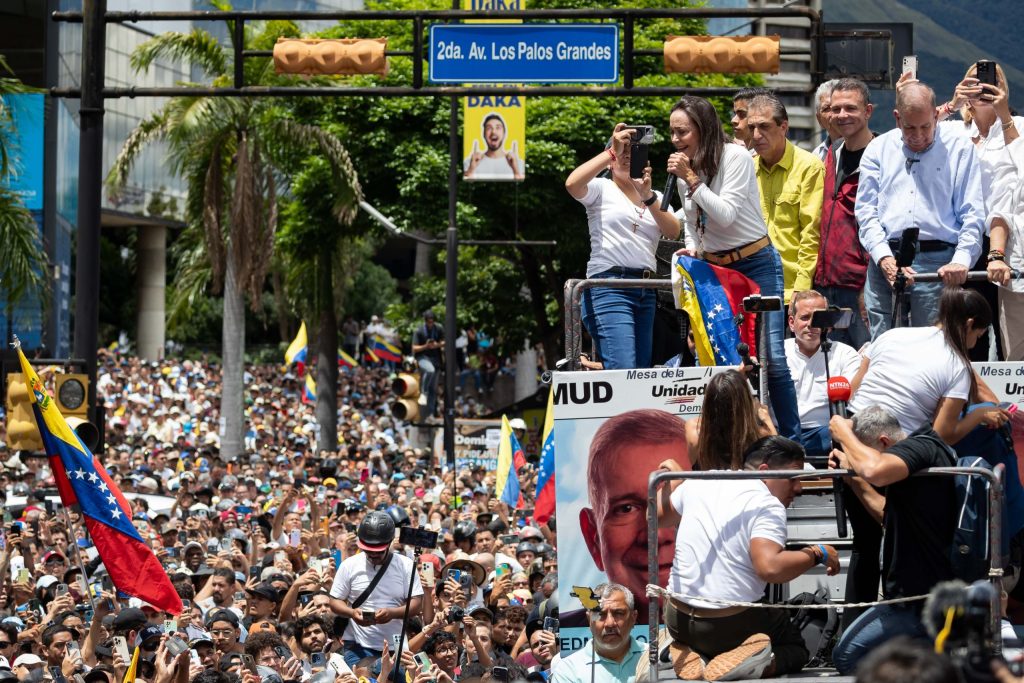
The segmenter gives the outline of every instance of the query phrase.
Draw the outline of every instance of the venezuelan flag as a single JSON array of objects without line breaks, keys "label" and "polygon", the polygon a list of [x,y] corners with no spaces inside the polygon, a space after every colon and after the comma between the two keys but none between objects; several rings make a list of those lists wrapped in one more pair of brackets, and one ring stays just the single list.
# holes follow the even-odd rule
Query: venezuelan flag
[{"label": "venezuelan flag", "polygon": [[303,403],[314,403],[316,400],[316,384],[311,373],[306,375],[306,376],[302,399]]},{"label": "venezuelan flag", "polygon": [[364,355],[364,359],[368,362],[374,364],[380,363],[380,359],[370,347],[366,347]]},{"label": "venezuelan flag", "polygon": [[553,398],[554,390],[549,392],[547,410],[543,429],[542,448],[536,487],[536,496],[534,518],[535,522],[540,525],[545,524],[555,514],[555,452],[553,418]]},{"label": "venezuelan flag", "polygon": [[495,496],[501,501],[516,509],[521,509],[524,505],[518,478],[518,470],[526,461],[523,450],[510,426],[507,416],[503,416],[500,436],[495,488]]},{"label": "venezuelan flag", "polygon": [[675,258],[672,271],[673,291],[677,306],[688,314],[693,331],[699,361],[702,366],[737,365],[742,361],[736,347],[741,341],[748,344],[752,356],[756,355],[755,336],[755,315],[745,313],[742,309],[743,298],[761,291],[758,285],[737,271],[712,265],[703,260],[681,255]]},{"label": "venezuelan flag", "polygon": [[298,374],[303,375],[306,360],[308,343],[306,327],[304,322],[302,322],[295,338],[291,343],[285,353],[286,365],[298,364]]},{"label": "venezuelan flag", "polygon": [[382,360],[398,363],[402,361],[401,349],[394,345],[389,343],[379,336],[375,335],[372,344],[372,350],[377,357]]},{"label": "venezuelan flag", "polygon": [[78,509],[100,558],[116,588],[126,594],[140,599],[163,611],[177,615],[182,613],[182,602],[160,562],[133,524],[131,508],[116,484],[99,461],[81,441],[60,412],[21,350],[20,342],[15,338],[15,346],[26,383],[29,387],[33,412],[60,498],[66,510],[74,507]]},{"label": "venezuelan flag", "polygon": [[338,366],[352,368],[356,367],[358,363],[355,359],[344,351],[339,349],[338,352]]}]

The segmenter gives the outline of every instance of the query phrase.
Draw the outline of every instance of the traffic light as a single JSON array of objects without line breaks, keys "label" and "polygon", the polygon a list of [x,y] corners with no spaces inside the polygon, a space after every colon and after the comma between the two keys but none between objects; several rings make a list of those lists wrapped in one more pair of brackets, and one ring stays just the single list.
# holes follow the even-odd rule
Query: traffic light
[{"label": "traffic light", "polygon": [[8,449],[15,450],[41,451],[44,447],[33,412],[31,394],[23,373],[8,373],[7,378],[6,410]]},{"label": "traffic light", "polygon": [[664,45],[665,72],[672,73],[779,73],[780,51],[779,35],[767,36],[667,36]]},{"label": "traffic light", "polygon": [[394,417],[401,420],[415,422],[419,415],[419,402],[420,392],[419,377],[413,374],[399,373],[392,383],[392,391],[398,398],[391,405],[391,411]]},{"label": "traffic light", "polygon": [[326,75],[388,75],[388,62],[385,53],[387,38],[369,39],[356,38],[334,39],[300,39],[283,37],[279,38],[272,51],[276,73],[281,74]]},{"label": "traffic light", "polygon": [[75,373],[64,373],[56,375],[55,382],[55,389],[56,405],[71,427],[90,451],[94,451],[99,441],[99,431],[96,426],[89,421],[88,389],[89,385],[88,375]]}]

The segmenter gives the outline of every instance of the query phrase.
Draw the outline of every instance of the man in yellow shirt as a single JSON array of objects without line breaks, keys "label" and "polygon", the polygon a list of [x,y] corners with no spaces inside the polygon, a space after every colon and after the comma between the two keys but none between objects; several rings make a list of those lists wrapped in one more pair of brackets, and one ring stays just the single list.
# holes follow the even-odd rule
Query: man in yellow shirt
[{"label": "man in yellow shirt", "polygon": [[779,252],[783,266],[786,303],[790,300],[792,292],[812,289],[819,244],[820,214],[823,196],[824,165],[816,156],[797,147],[787,140],[788,114],[782,102],[774,95],[758,95],[748,105],[747,126],[752,138],[762,209],[772,243]]}]

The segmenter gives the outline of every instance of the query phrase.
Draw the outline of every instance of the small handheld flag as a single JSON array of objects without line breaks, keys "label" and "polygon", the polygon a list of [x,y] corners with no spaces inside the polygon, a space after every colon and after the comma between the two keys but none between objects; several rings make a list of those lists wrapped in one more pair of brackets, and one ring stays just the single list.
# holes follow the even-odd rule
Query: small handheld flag
[{"label": "small handheld flag", "polygon": [[285,353],[285,360],[287,365],[296,364],[299,375],[304,373],[308,350],[308,344],[306,327],[304,322],[302,322],[294,340],[291,343]]}]

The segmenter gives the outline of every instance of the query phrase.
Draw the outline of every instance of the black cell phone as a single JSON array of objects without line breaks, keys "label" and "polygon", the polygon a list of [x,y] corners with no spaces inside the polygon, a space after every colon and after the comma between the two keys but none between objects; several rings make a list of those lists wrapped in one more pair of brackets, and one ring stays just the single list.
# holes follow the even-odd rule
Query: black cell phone
[{"label": "black cell phone", "polygon": [[173,546],[165,548],[168,556],[174,558],[178,557],[178,548]]},{"label": "black cell phone", "polygon": [[634,178],[642,178],[648,162],[649,145],[654,142],[654,127],[649,125],[633,125],[627,127],[631,132],[630,161],[630,176]]},{"label": "black cell phone", "polygon": [[326,666],[327,658],[326,653],[322,652],[314,652],[310,654],[310,663],[312,667],[317,668],[321,668]]},{"label": "black cell phone", "polygon": [[180,543],[184,544],[188,542],[188,535],[186,531],[179,531],[177,536]]},{"label": "black cell phone", "polygon": [[407,526],[402,526],[399,531],[399,542],[404,545],[410,545],[421,548],[435,548],[437,544],[438,533],[427,529],[418,528]]},{"label": "black cell phone", "polygon": [[839,330],[848,329],[853,321],[853,310],[846,308],[832,308],[816,310],[812,313],[811,326],[813,328],[822,329],[826,328]]},{"label": "black cell phone", "polygon": [[509,680],[507,667],[499,666],[493,666],[491,674],[491,679],[495,681],[507,681]]},{"label": "black cell phone", "polygon": [[245,668],[251,673],[259,678],[260,675],[257,669],[256,664],[252,656],[247,654],[242,653],[241,656],[242,663]]},{"label": "black cell phone", "polygon": [[997,85],[997,78],[996,63],[989,60],[979,60],[976,64],[976,77],[980,84],[985,84],[995,86]]},{"label": "black cell phone", "polygon": [[742,303],[744,311],[749,312],[762,312],[779,311],[783,310],[783,305],[782,298],[777,296],[763,296],[758,294],[745,297]]},{"label": "black cell phone", "polygon": [[311,603],[313,599],[315,594],[311,593],[303,593],[298,596],[299,604],[302,606],[306,606]]},{"label": "black cell phone", "polygon": [[286,661],[293,657],[292,653],[287,646],[283,645],[275,645],[273,648],[274,652],[283,660]]},{"label": "black cell phone", "polygon": [[261,573],[261,568],[258,566],[251,566],[249,572],[250,578],[258,578]]}]

